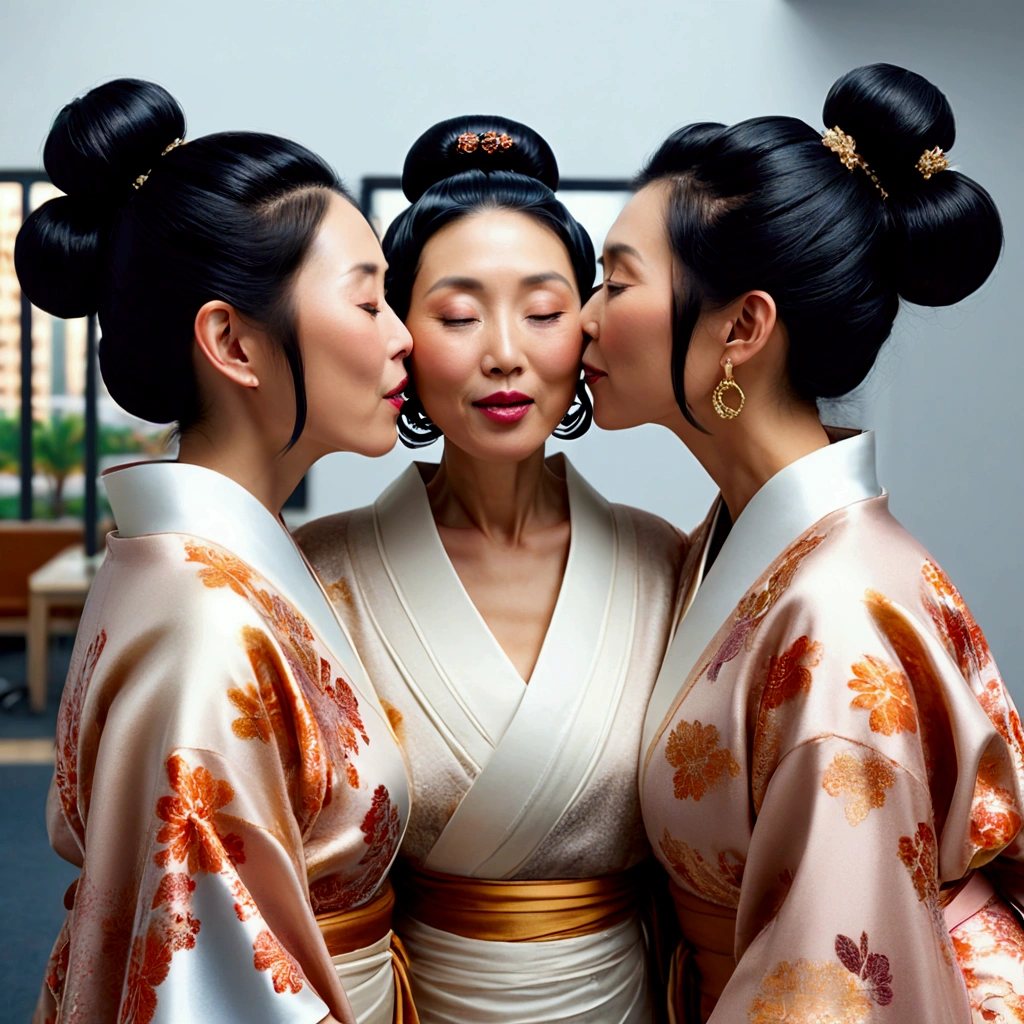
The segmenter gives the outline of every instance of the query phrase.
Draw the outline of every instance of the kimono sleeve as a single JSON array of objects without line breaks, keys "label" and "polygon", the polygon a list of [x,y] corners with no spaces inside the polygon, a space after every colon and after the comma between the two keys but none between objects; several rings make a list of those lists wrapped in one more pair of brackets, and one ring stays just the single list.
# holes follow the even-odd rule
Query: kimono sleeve
[{"label": "kimono sleeve", "polygon": [[45,981],[62,1019],[150,1023],[195,1020],[314,1024],[330,1013],[340,1020],[353,1020],[308,900],[303,835],[330,794],[330,774],[312,715],[277,645],[244,603],[224,594],[215,608],[198,608],[123,638],[113,628],[97,630],[83,668],[89,673],[76,719],[59,736],[51,834],[66,846],[68,832],[77,836],[82,850],[82,873]]},{"label": "kimono sleeve", "polygon": [[969,997],[942,909],[960,879],[991,861],[1020,828],[1018,781],[1012,752],[986,714],[972,686],[918,607],[902,606],[870,588],[854,602],[839,596],[783,608],[765,639],[763,675],[750,713],[751,799],[755,820],[741,887],[736,940],[737,967],[712,1018],[716,1021],[901,1021],[960,1022],[972,1019]]}]

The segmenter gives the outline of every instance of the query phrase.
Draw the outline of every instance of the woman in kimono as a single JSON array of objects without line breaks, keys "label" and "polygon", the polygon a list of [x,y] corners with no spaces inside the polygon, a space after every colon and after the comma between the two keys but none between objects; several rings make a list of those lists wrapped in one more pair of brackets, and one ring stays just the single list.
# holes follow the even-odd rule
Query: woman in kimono
[{"label": "woman in kimono", "polygon": [[1022,732],[982,632],[949,577],[893,517],[875,475],[874,434],[823,427],[814,400],[844,395],[863,381],[890,332],[900,299],[933,307],[959,301],[983,284],[999,258],[1002,236],[999,215],[986,191],[947,165],[955,124],[945,96],[926,79],[889,64],[857,69],[836,82],[824,106],[825,136],[796,119],[768,116],[734,125],[696,124],[670,135],[640,175],[638,191],[607,237],[604,285],[582,312],[597,421],[610,429],[657,421],[673,429],[721,487],[721,494],[694,537],[683,574],[682,618],[651,699],[644,728],[641,797],[647,834],[670,877],[685,940],[673,960],[672,1011],[677,1022],[925,1022],[1024,1021],[1024,931],[1012,906],[1021,899]]},{"label": "woman in kimono", "polygon": [[580,376],[580,302],[592,286],[595,265],[589,238],[556,197],[558,169],[548,144],[526,126],[499,117],[463,117],[436,124],[415,143],[404,164],[403,187],[411,203],[385,237],[389,298],[416,340],[411,392],[398,426],[405,443],[415,446],[445,437],[441,464],[414,463],[370,507],[309,523],[296,536],[321,575],[372,677],[410,762],[414,809],[402,848],[398,901],[417,1007],[423,1022],[646,1022],[653,1018],[638,907],[646,844],[635,790],[642,718],[666,646],[682,546],[678,532],[654,516],[605,502],[561,455],[544,459],[547,436],[576,437],[590,425],[590,407]]},{"label": "woman in kimono", "polygon": [[104,479],[117,525],[84,610],[59,715],[47,825],[54,848],[82,872],[64,898],[68,913],[48,967],[35,1021],[140,1024],[189,1021],[308,1024],[329,1020],[391,1024],[396,1003],[389,920],[393,894],[383,884],[409,815],[405,763],[385,715],[326,598],[280,520],[281,504],[317,457],[340,448],[376,456],[392,448],[409,335],[383,301],[383,258],[372,231],[328,167],[310,151],[282,137],[224,132],[181,145],[185,120],[175,100],[156,84],[121,79],[96,88],[60,111],[45,146],[45,168],[66,196],[46,203],[24,224],[15,252],[21,284],[34,303],[59,317],[98,313],[103,334],[99,361],[109,393],[127,412],[157,423],[177,421],[178,461],[139,464],[107,473]]}]

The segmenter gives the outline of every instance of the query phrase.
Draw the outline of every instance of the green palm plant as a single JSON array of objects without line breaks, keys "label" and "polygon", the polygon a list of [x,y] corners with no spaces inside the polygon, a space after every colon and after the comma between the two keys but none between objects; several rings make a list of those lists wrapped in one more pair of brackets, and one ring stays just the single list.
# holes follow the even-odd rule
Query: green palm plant
[{"label": "green palm plant", "polygon": [[19,446],[20,432],[20,423],[16,417],[0,416],[0,473],[17,473],[19,468],[20,450]]},{"label": "green palm plant", "polygon": [[54,414],[47,423],[35,423],[33,434],[33,451],[35,468],[49,478],[52,488],[52,513],[55,518],[63,517],[65,511],[63,491],[66,480],[73,473],[83,467],[84,457],[84,419],[77,415]]}]

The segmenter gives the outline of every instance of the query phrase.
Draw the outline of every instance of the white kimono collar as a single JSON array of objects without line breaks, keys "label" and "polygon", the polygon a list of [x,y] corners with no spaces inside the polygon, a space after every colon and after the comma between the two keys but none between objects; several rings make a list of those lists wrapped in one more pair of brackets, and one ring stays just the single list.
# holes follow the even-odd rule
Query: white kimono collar
[{"label": "white kimono collar", "polygon": [[[780,470],[758,490],[739,516],[677,630],[667,654],[646,715],[642,750],[647,751],[659,734],[678,693],[708,644],[759,575],[783,550],[824,517],[851,504],[884,494],[876,475],[875,435],[873,431],[856,432],[826,427],[834,442],[801,458]],[[713,520],[705,538],[705,546],[714,534]]]},{"label": "white kimono collar", "polygon": [[118,528],[117,535],[126,538],[165,533],[177,533],[201,538],[226,549],[259,572],[293,603],[332,653],[340,660],[358,691],[380,710],[379,702],[356,653],[320,583],[284,525],[247,489],[221,473],[200,466],[170,461],[151,461],[116,468],[103,473],[103,480]]}]

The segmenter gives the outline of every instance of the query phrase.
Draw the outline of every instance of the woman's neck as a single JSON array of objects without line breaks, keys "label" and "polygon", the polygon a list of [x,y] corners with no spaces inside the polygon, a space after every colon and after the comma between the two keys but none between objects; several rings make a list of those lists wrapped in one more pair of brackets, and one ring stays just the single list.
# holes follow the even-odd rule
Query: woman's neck
[{"label": "woman's neck", "polygon": [[759,410],[756,416],[745,417],[746,411],[734,420],[705,425],[714,432],[710,435],[701,433],[683,420],[672,428],[695,456],[718,486],[733,523],[760,488],[778,472],[804,456],[829,444],[829,439],[813,405],[793,404]]},{"label": "woman's neck", "polygon": [[263,438],[254,430],[199,426],[186,432],[179,440],[178,462],[196,465],[218,472],[244,487],[276,517],[280,516],[282,506],[315,460],[301,452],[302,441],[288,452],[271,451]]},{"label": "woman's neck", "polygon": [[437,471],[426,486],[432,513],[438,526],[478,529],[488,539],[505,546],[515,546],[526,533],[552,526],[570,518],[566,483],[545,465],[543,447],[519,462],[481,461],[446,441],[443,456]]}]

